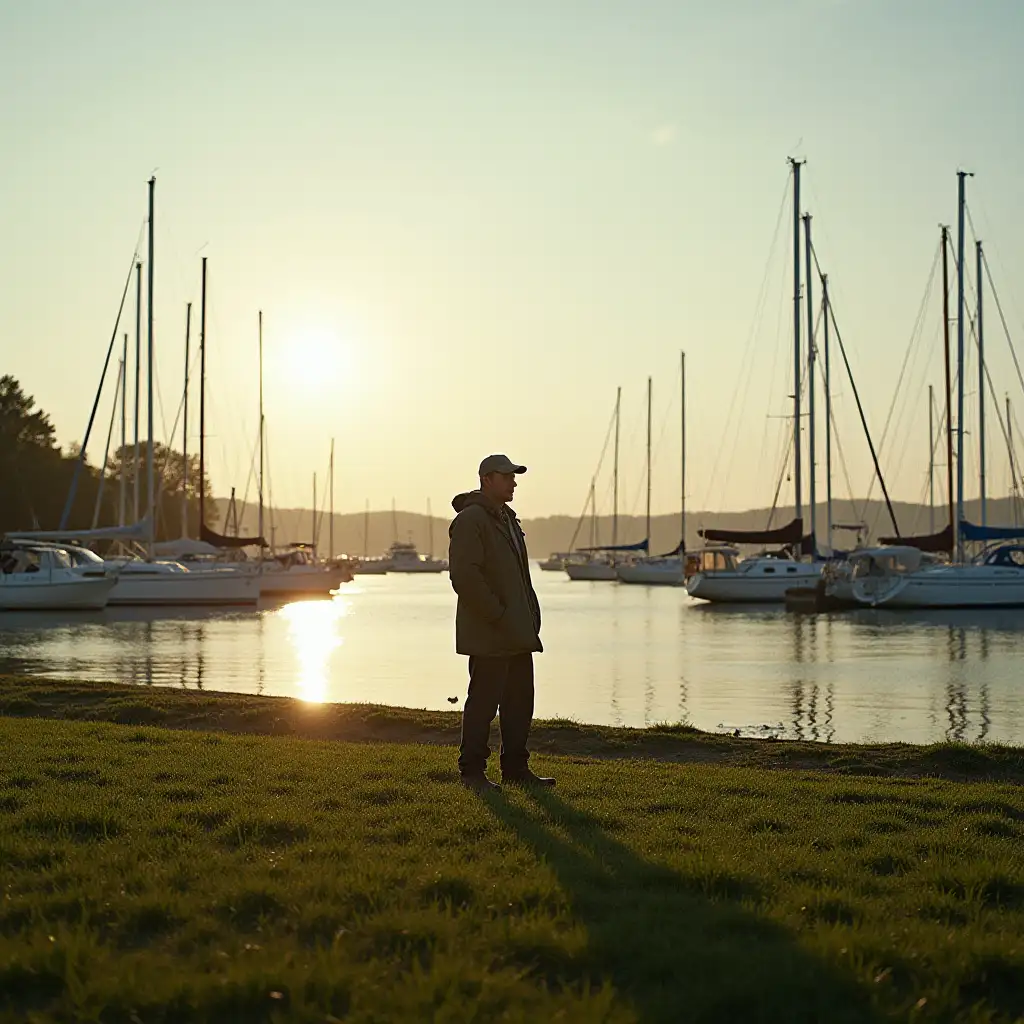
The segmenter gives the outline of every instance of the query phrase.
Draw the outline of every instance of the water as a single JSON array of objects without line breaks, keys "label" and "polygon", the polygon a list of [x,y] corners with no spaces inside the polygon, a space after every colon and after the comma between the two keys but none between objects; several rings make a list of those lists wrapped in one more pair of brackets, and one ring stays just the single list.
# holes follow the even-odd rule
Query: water
[{"label": "water", "polygon": [[[570,717],[585,722],[635,726],[685,720],[702,729],[835,742],[970,740],[1024,743],[1024,688],[1018,663],[1024,646],[1024,611],[861,612],[811,617],[791,616],[778,607],[717,607],[692,602],[682,590],[570,582],[563,574],[534,572],[544,614],[545,653],[537,658],[537,715]],[[4,614],[0,619],[0,670],[42,676],[294,696],[310,701],[367,702],[451,710],[450,696],[465,697],[465,661],[453,653],[454,597],[446,575],[360,577],[333,600],[300,602],[261,611],[111,609],[102,613],[57,616]]]}]

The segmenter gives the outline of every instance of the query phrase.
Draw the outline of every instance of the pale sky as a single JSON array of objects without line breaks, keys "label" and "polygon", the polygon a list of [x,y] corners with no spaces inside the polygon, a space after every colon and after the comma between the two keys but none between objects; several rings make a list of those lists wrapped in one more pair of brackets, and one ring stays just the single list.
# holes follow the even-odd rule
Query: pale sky
[{"label": "pale sky", "polygon": [[[478,459],[499,450],[530,465],[516,508],[526,516],[580,511],[619,386],[623,387],[622,511],[642,511],[644,386],[654,376],[655,512],[679,505],[678,350],[687,350],[690,505],[733,510],[772,501],[791,384],[790,206],[768,260],[792,154],[806,158],[804,200],[872,427],[880,435],[935,253],[939,221],[955,224],[956,168],[973,170],[968,199],[1016,342],[1023,345],[1024,211],[1021,198],[1024,7],[1014,0],[743,0],[709,5],[672,0],[353,2],[0,0],[0,304],[5,372],[14,373],[52,416],[63,444],[81,438],[145,207],[147,177],[157,173],[156,338],[163,421],[170,427],[181,393],[185,301],[198,317],[200,253],[209,257],[209,467],[216,493],[245,489],[257,420],[256,310],[264,310],[271,489],[278,505],[308,504],[313,472],[325,473],[331,437],[337,440],[337,510],[389,507],[443,512],[452,493],[472,485]],[[934,289],[885,458],[895,497],[921,499],[927,466],[926,383],[940,384],[939,291]],[[836,413],[855,492],[866,493],[870,469],[847,385],[837,384]],[[996,387],[1024,405],[992,301],[987,305],[988,349]],[[992,426],[989,491],[1005,492],[1007,458]],[[89,452],[100,458],[113,389],[105,396]],[[848,494],[837,466],[836,494]]]}]

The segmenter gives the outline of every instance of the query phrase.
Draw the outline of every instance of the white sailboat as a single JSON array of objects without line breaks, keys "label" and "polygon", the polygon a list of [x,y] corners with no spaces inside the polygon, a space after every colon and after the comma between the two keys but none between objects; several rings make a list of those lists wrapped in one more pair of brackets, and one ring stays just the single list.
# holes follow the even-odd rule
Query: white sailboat
[{"label": "white sailboat", "polygon": [[680,541],[675,551],[661,556],[647,556],[617,565],[617,576],[620,582],[631,584],[683,586],[686,578],[687,560],[685,547],[686,527],[686,386],[685,353],[681,353],[681,483]]},{"label": "white sailboat", "polygon": [[[794,417],[793,432],[795,515],[793,522],[776,530],[754,531],[705,530],[700,533],[708,540],[731,544],[783,544],[781,551],[738,560],[731,552],[721,559],[699,565],[697,572],[687,578],[686,585],[690,596],[709,601],[736,603],[783,602],[788,589],[816,585],[821,575],[822,563],[798,560],[791,553],[803,545],[801,458],[801,358],[800,175],[801,161],[790,159],[793,177],[794,285]],[[815,501],[814,474],[813,405],[811,411],[811,468],[810,538],[814,549],[814,519]],[[805,223],[808,288],[807,293],[808,310],[811,311],[809,222]],[[809,372],[809,393],[813,404],[813,379]],[[808,347],[811,353],[809,368],[813,368],[813,338]],[[808,314],[808,331],[812,330],[813,316]]]}]

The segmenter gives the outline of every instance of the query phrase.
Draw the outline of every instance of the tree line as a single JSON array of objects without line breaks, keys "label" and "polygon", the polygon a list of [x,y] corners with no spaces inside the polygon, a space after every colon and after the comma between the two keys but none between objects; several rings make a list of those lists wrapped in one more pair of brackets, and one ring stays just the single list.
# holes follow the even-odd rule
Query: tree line
[{"label": "tree line", "polygon": [[[79,459],[78,445],[62,452],[51,419],[12,375],[5,375],[0,378],[0,532],[58,529]],[[133,444],[112,452],[104,469],[86,462],[82,468],[66,525],[71,530],[118,525],[120,518],[122,471],[125,479],[125,522],[133,523],[136,461]],[[156,540],[170,539],[182,536],[183,507],[187,510],[189,536],[199,536],[199,457],[188,456],[187,487],[183,453],[156,442],[153,450],[158,482]],[[145,441],[139,442],[138,483],[140,516],[144,516],[147,494],[145,470],[148,447]],[[208,478],[203,483],[207,499],[212,495]]]}]

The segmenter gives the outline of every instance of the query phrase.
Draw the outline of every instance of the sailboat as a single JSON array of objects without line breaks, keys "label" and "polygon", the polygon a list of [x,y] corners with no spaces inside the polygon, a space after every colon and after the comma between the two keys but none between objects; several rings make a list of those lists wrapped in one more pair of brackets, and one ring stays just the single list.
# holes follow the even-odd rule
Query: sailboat
[{"label": "sailboat", "polygon": [[681,586],[685,583],[687,560],[685,543],[686,531],[686,444],[685,353],[681,353],[681,487],[680,542],[674,550],[662,556],[644,557],[617,565],[617,575],[620,583],[635,584]]},{"label": "sailboat", "polygon": [[[734,552],[709,550],[707,559],[702,556],[698,571],[686,580],[687,591],[693,597],[716,602],[783,602],[789,589],[816,585],[821,575],[821,562],[797,560],[792,552],[807,550],[815,551],[814,509],[815,505],[813,453],[811,461],[810,538],[804,536],[802,512],[800,383],[802,370],[800,332],[801,319],[800,214],[800,161],[790,158],[793,180],[794,274],[794,421],[793,429],[795,516],[792,522],[778,529],[761,531],[705,530],[699,532],[706,541],[728,545],[744,544],[781,545],[780,551],[738,560]],[[810,244],[806,248],[808,268],[808,308],[811,309],[810,280]],[[813,378],[808,388],[813,403]],[[814,320],[808,315],[808,331]],[[812,432],[814,419],[812,406]],[[813,354],[813,342],[809,347]]]},{"label": "sailboat", "polygon": [[644,540],[635,544],[623,545],[618,544],[618,502],[621,387],[618,389],[614,416],[615,432],[613,478],[613,506],[612,545],[598,546],[596,534],[597,514],[595,487],[597,480],[592,480],[589,500],[592,516],[592,534],[590,547],[575,550],[565,559],[564,568],[570,579],[580,581],[617,581],[621,556],[628,558],[649,551],[651,485],[650,474],[651,450],[651,414],[652,380],[648,377],[647,430],[647,485],[646,532]]},{"label": "sailboat", "polygon": [[[964,516],[965,298],[964,294],[965,182],[968,172],[958,171],[958,238],[957,355],[956,479],[954,491],[952,476],[953,458],[949,458],[950,523],[944,532],[926,537],[902,539],[919,553],[949,550],[954,560],[949,563],[926,563],[880,557],[862,573],[853,572],[850,584],[851,596],[857,603],[874,607],[901,608],[977,608],[1024,607],[1024,543],[1005,543],[984,551],[978,561],[965,560],[964,542],[1019,541],[1024,535],[1021,527],[992,527],[987,524],[985,473],[985,376],[983,317],[983,253],[981,241],[976,242],[977,272],[977,323],[979,358],[979,412],[981,525],[972,524]],[[947,252],[949,232],[943,227],[944,308],[946,351],[948,453],[953,453],[950,379]]]}]

